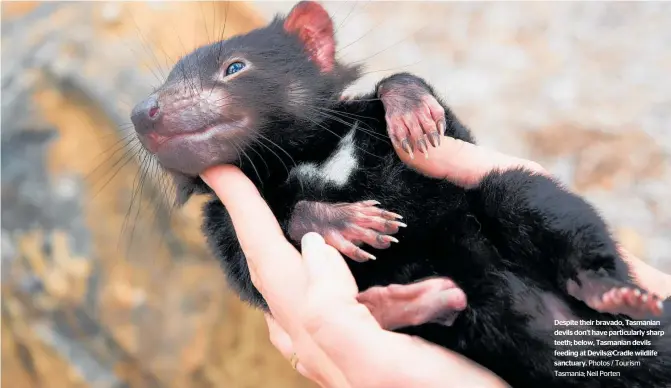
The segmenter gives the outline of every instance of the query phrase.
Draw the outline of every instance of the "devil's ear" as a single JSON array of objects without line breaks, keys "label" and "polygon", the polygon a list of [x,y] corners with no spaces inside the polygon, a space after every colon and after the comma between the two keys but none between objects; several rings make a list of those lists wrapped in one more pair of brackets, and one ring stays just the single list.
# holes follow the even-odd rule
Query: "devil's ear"
[{"label": "devil's ear", "polygon": [[310,57],[319,67],[324,72],[329,72],[334,69],[335,57],[335,43],[333,23],[331,18],[324,8],[318,3],[311,1],[303,1],[294,6],[284,22],[284,29],[289,33],[295,33],[303,43]]}]

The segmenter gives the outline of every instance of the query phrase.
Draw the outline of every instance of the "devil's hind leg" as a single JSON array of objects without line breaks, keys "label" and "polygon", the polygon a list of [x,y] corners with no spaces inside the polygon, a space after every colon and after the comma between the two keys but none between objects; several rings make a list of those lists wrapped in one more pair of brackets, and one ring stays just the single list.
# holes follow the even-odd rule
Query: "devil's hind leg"
[{"label": "devil's hind leg", "polygon": [[634,319],[662,315],[663,305],[659,297],[634,285],[629,275],[629,269],[621,257],[605,223],[593,207],[580,197],[565,189],[549,177],[520,169],[501,172],[493,172],[484,178],[478,187],[468,192],[472,210],[476,214],[489,238],[493,240],[502,255],[513,264],[543,273],[544,277],[553,281],[562,290],[600,312],[628,315]]}]

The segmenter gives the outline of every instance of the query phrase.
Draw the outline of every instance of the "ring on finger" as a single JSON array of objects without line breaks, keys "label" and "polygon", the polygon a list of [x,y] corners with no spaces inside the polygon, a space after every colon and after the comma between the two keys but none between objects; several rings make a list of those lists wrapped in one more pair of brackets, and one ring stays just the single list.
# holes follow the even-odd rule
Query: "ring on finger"
[{"label": "ring on finger", "polygon": [[292,367],[295,371],[297,369],[297,365],[299,360],[298,361],[298,357],[295,352],[291,354],[290,362]]}]

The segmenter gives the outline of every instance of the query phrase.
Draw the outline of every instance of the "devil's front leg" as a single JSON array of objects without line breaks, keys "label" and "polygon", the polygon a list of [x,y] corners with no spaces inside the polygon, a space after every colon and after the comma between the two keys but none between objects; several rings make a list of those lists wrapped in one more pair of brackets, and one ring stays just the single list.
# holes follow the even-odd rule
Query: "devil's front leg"
[{"label": "devil's front leg", "polygon": [[409,73],[398,73],[384,79],[378,83],[376,90],[377,97],[382,101],[384,108],[388,134],[395,145],[409,154],[413,159],[415,150],[420,150],[428,159],[428,151],[427,140],[434,147],[440,145],[441,137],[445,135],[469,142],[474,142],[469,132],[449,109],[439,101],[431,86],[422,79]]},{"label": "devil's front leg", "polygon": [[296,242],[299,242],[303,235],[309,232],[316,232],[323,236],[326,242],[344,255],[355,261],[362,262],[375,259],[375,257],[360,247],[365,244],[378,249],[387,249],[392,243],[399,242],[393,235],[406,225],[399,221],[403,217],[377,206],[380,202],[370,200],[352,203],[330,203],[315,201],[299,201],[294,207],[288,226],[289,237]]},{"label": "devil's front leg", "polygon": [[[288,225],[288,233],[291,239],[298,243],[307,232],[316,232],[322,235],[327,243],[349,258],[359,262],[367,261],[375,258],[359,246],[364,243],[379,249],[386,249],[394,242],[398,242],[392,235],[406,225],[398,220],[401,216],[378,207],[379,202],[372,200],[353,203],[329,203],[314,201],[301,201],[295,206]],[[433,278],[419,281],[412,284],[369,288],[358,295],[358,301],[366,306],[382,327],[389,330],[429,323],[434,323],[450,326],[459,314],[466,306],[466,294],[448,278]]]},{"label": "devil's front leg", "polygon": [[415,148],[428,157],[427,139],[434,147],[439,145],[441,136],[444,134],[446,126],[445,111],[433,95],[428,86],[418,77],[405,73],[394,75],[383,80],[378,84],[377,94],[384,106],[388,133],[394,143],[413,157]]}]

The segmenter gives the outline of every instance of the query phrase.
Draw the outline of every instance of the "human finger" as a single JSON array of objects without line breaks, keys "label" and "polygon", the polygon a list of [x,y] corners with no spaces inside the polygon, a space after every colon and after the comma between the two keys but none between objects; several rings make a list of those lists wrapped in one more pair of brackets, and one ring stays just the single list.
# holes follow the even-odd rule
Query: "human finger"
[{"label": "human finger", "polygon": [[343,257],[332,247],[326,244],[324,239],[317,233],[311,232],[304,235],[301,241],[301,249],[308,280],[309,291],[312,297],[323,302],[340,300],[345,301],[350,299],[354,301],[358,290],[354,279]]},{"label": "human finger", "polygon": [[296,303],[293,299],[302,292],[300,282],[304,275],[300,255],[296,249],[286,240],[275,217],[253,183],[236,167],[226,165],[209,168],[202,176],[205,182],[213,189],[228,211],[235,229],[236,236],[247,259],[254,285],[260,290],[270,305]]},{"label": "human finger", "polygon": [[264,316],[268,327],[270,340],[273,345],[289,363],[296,361],[295,365],[292,365],[296,371],[308,379],[315,380],[315,376],[301,363],[300,359],[295,352],[292,339],[289,335],[273,317],[266,313]]},{"label": "human finger", "polygon": [[233,222],[238,239],[244,252],[275,253],[277,246],[284,248],[291,246],[285,238],[278,223],[270,209],[252,182],[237,167],[226,165],[209,168],[202,174],[203,179],[214,191],[226,208]]},{"label": "human finger", "polygon": [[624,261],[628,263],[636,284],[645,289],[659,295],[663,298],[671,297],[671,274],[665,273],[654,267],[653,267],[636,257],[621,246],[617,247]]},{"label": "human finger", "polygon": [[[549,174],[546,170],[536,162],[507,155],[479,146],[449,137],[443,137],[439,147],[430,150],[431,157],[427,159],[416,158],[412,159],[395,145],[396,154],[408,165],[426,175],[437,178],[446,179],[462,186],[469,187],[475,186],[488,173],[495,169],[504,170],[521,167],[540,174]],[[629,263],[639,285],[660,295],[667,297],[671,296],[671,275],[662,272],[621,249],[624,260]]]},{"label": "human finger", "polygon": [[450,137],[442,136],[439,146],[429,150],[429,158],[411,158],[398,147],[394,147],[396,152],[403,162],[427,176],[448,180],[465,187],[472,187],[478,184],[485,175],[495,169],[504,170],[521,167],[542,174],[547,174],[546,170],[536,162],[511,156]]},{"label": "human finger", "polygon": [[290,336],[288,334],[271,315],[266,313],[264,315],[268,328],[269,334],[269,338],[274,347],[278,349],[278,350],[286,359],[290,359],[290,358],[294,351],[293,343]]}]

